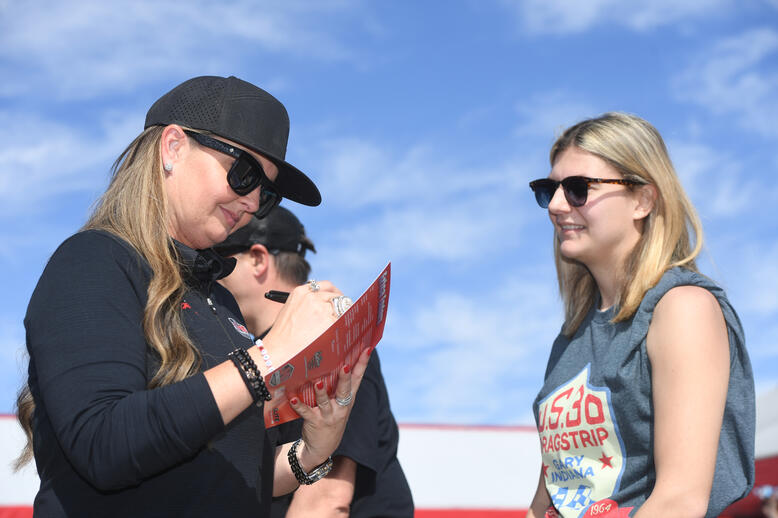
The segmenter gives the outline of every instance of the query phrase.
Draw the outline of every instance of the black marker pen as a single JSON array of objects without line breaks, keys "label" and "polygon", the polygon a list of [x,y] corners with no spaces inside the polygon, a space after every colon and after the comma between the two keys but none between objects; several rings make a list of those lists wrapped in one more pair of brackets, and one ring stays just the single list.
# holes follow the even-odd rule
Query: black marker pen
[{"label": "black marker pen", "polygon": [[282,303],[282,304],[286,302],[289,295],[288,292],[273,290],[271,290],[265,293],[265,297],[270,300],[277,302]]}]

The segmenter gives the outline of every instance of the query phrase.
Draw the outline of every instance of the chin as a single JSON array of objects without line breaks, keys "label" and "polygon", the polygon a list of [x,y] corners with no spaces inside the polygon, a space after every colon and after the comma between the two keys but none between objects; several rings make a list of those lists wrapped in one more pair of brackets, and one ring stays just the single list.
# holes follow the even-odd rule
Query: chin
[{"label": "chin", "polygon": [[559,246],[559,251],[562,257],[569,260],[572,260],[581,262],[584,254],[580,247],[573,243],[569,241],[562,241]]}]

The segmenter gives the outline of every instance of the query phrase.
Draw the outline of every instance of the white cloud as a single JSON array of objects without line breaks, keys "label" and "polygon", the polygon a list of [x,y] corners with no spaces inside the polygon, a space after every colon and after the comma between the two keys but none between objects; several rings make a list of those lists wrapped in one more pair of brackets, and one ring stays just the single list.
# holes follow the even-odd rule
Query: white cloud
[{"label": "white cloud", "polygon": [[[778,315],[778,239],[774,235],[772,239],[767,238],[765,243],[753,242],[737,250],[738,264],[738,271],[742,272],[741,282],[734,285],[740,304],[738,310],[764,316]],[[776,334],[772,334],[771,346],[778,355],[778,348],[775,343]]]},{"label": "white cloud", "polygon": [[0,360],[4,368],[4,375],[0,377],[0,411],[6,412],[14,408],[16,394],[26,378],[28,360],[24,341],[23,328],[17,323],[10,322],[6,317],[0,320]]},{"label": "white cloud", "polygon": [[547,317],[560,315],[552,266],[540,271],[512,271],[509,282],[504,276],[491,280],[501,283],[475,294],[444,288],[430,297],[432,302],[394,311],[391,331],[384,339],[386,348],[401,347],[404,356],[414,358],[405,365],[403,380],[393,382],[393,401],[403,401],[397,406],[402,419],[436,422],[483,423],[502,423],[528,419],[530,408],[516,407],[516,401],[530,402],[540,386],[550,346],[562,320],[550,321]]},{"label": "white cloud", "polygon": [[388,145],[354,137],[333,137],[312,144],[316,158],[316,169],[323,172],[316,180],[322,191],[327,193],[327,203],[348,210],[385,204],[433,202],[457,195],[469,195],[491,189],[501,189],[524,170],[513,163],[472,167],[465,164],[454,151],[435,149],[423,143],[409,149],[394,150]]},{"label": "white cloud", "polygon": [[[183,3],[152,0],[103,2],[99,0],[82,0],[78,2],[9,3],[3,9],[3,20],[0,25],[0,74],[4,78],[0,96],[18,96],[31,90],[42,91],[53,97],[85,98],[107,91],[132,91],[137,86],[162,77],[178,77],[208,73],[223,74],[235,69],[236,61],[249,59],[260,50],[309,58],[331,60],[349,59],[352,53],[334,37],[332,27],[340,17],[349,15],[356,5],[348,0],[321,3],[290,0],[282,2],[235,0],[216,3],[198,0]],[[258,70],[267,77],[274,74]]]},{"label": "white cloud", "polygon": [[395,260],[401,259],[417,263],[427,261],[460,262],[473,262],[484,256],[515,245],[519,240],[519,230],[523,219],[521,210],[514,207],[503,193],[495,192],[490,195],[480,195],[476,199],[448,198],[442,203],[438,202],[419,207],[399,206],[395,208],[386,208],[374,216],[361,214],[349,223],[341,222],[337,234],[325,236],[321,253],[343,267],[361,269],[367,266],[371,268],[388,258]]},{"label": "white cloud", "polygon": [[636,31],[643,31],[683,21],[716,16],[722,17],[730,10],[738,6],[733,0],[635,0],[628,2],[617,0],[590,0],[586,1],[568,0],[503,0],[503,4],[515,11],[523,28],[533,34],[572,34],[585,32],[597,26],[606,24],[623,26]]},{"label": "white cloud", "polygon": [[[471,265],[486,256],[497,255],[517,245],[528,212],[536,210],[526,183],[531,175],[529,161],[516,158],[493,166],[483,163],[477,168],[467,166],[464,160],[453,151],[436,149],[423,143],[409,150],[398,150],[362,138],[330,138],[304,146],[322,173],[316,180],[325,198],[324,207],[313,211],[298,211],[320,252],[316,257],[325,257],[324,275],[336,275],[342,272],[359,272],[363,278],[372,274],[378,265],[390,260],[417,265],[436,263]],[[319,210],[325,210],[334,218],[326,224],[316,221],[322,214]]]},{"label": "white cloud", "polygon": [[22,207],[26,210],[43,206],[44,202],[78,191],[99,191],[101,186],[107,185],[110,164],[138,132],[139,122],[133,117],[111,117],[91,135],[71,126],[29,115],[0,112],[0,212],[13,212]]},{"label": "white cloud", "polygon": [[675,94],[677,98],[703,106],[713,114],[733,116],[742,129],[772,138],[778,137],[778,127],[775,123],[778,118],[778,71],[765,64],[778,55],[778,31],[772,28],[751,29],[738,36],[721,40],[699,54],[695,61],[681,74],[674,81]]},{"label": "white cloud", "polygon": [[586,102],[575,100],[575,94],[562,91],[553,91],[553,92],[537,94],[527,100],[522,101],[516,104],[516,109],[518,116],[518,124],[515,130],[517,136],[536,136],[545,138],[549,148],[555,137],[559,136],[566,128],[586,118],[599,115],[594,107]]},{"label": "white cloud", "polygon": [[672,160],[685,190],[700,214],[708,218],[726,218],[745,214],[761,203],[775,202],[778,191],[764,188],[758,175],[748,174],[744,171],[744,167],[738,160],[725,152],[697,142],[675,140],[667,142]]}]

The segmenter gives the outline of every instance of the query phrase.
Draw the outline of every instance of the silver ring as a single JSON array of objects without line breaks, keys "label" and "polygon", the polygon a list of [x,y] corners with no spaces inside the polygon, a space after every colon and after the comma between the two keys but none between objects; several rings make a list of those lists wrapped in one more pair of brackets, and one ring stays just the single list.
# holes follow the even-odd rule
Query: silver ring
[{"label": "silver ring", "polygon": [[333,307],[333,310],[336,316],[339,317],[343,314],[342,303],[342,296],[338,296],[331,299],[331,303]]},{"label": "silver ring", "polygon": [[335,400],[337,405],[344,407],[349,406],[352,401],[353,397],[353,393],[349,393],[348,397],[342,398],[336,396]]},{"label": "silver ring", "polygon": [[341,295],[330,300],[333,306],[333,309],[337,317],[342,316],[346,311],[353,303],[352,299],[346,296]]},{"label": "silver ring", "polygon": [[309,280],[307,284],[308,284],[310,289],[312,292],[316,292],[320,290],[320,284],[315,280]]}]

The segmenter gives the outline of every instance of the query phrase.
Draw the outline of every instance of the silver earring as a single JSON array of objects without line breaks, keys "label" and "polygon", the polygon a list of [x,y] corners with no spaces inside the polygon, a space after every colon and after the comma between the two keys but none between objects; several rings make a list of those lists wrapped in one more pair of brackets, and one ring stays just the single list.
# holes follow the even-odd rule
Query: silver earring
[{"label": "silver earring", "polygon": [[164,164],[164,170],[168,172],[172,171],[173,167],[173,166],[171,163],[167,162],[165,163]]}]

